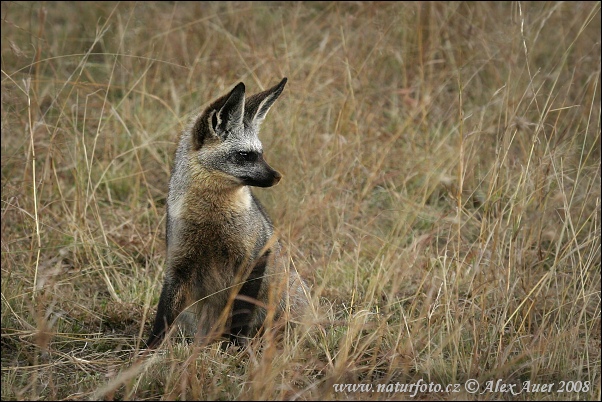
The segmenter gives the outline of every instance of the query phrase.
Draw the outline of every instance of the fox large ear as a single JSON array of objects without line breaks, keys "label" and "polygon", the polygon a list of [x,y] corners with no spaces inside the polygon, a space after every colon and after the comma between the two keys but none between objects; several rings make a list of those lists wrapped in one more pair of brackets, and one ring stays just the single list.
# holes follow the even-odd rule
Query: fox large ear
[{"label": "fox large ear", "polygon": [[241,82],[236,85],[228,95],[226,100],[222,107],[213,114],[211,123],[214,131],[224,139],[233,128],[240,127],[243,123],[245,99],[245,84]]},{"label": "fox large ear", "polygon": [[246,104],[244,112],[244,121],[245,125],[259,125],[264,119],[267,113],[273,104],[282,92],[287,81],[286,76],[276,85],[264,91],[254,95],[248,98]]}]

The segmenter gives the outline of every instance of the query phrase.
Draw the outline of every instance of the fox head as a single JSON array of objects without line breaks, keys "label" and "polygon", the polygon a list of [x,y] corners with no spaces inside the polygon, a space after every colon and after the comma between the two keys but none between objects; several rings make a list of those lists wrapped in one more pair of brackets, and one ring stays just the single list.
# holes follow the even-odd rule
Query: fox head
[{"label": "fox head", "polygon": [[269,89],[251,96],[245,99],[245,85],[241,82],[234,87],[228,94],[221,97],[208,106],[195,121],[191,131],[192,150],[199,164],[206,170],[218,175],[221,180],[234,186],[246,185],[250,186],[269,187],[278,183],[283,176],[267,164],[263,157],[263,148],[258,136],[260,125],[270,108],[282,92],[288,78],[284,77],[281,82]]}]

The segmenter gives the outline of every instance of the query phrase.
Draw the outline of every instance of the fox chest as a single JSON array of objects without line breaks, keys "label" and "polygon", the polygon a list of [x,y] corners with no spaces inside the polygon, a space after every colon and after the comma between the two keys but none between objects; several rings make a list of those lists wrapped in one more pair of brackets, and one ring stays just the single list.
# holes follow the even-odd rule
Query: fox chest
[{"label": "fox chest", "polygon": [[261,222],[256,222],[244,216],[224,216],[216,220],[216,217],[193,220],[178,218],[173,219],[167,224],[171,226],[168,238],[168,259],[173,260],[184,259],[202,269],[203,267],[236,268],[248,261],[255,259],[257,255],[267,240],[265,235],[261,230]]},{"label": "fox chest", "polygon": [[271,226],[255,203],[248,188],[244,187],[226,194],[209,196],[198,188],[190,188],[188,192],[180,195],[170,194],[168,202],[167,237],[168,260],[172,263],[179,261],[186,261],[186,265],[194,264],[200,270],[216,266],[220,270],[237,267],[256,258],[272,233]]}]

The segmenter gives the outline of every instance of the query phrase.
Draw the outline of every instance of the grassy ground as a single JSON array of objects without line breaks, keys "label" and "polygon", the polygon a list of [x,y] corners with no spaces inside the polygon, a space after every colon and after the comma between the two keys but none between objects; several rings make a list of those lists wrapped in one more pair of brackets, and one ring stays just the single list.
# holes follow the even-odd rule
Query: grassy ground
[{"label": "grassy ground", "polygon": [[[409,399],[410,392],[336,391],[335,384],[458,383],[457,389],[419,391],[418,399],[599,400],[601,387],[600,280],[600,71],[600,3],[146,3],[38,3],[2,2],[1,168],[2,172],[2,399]],[[200,347],[173,340],[165,351],[140,360],[136,357],[156,310],[164,268],[165,197],[177,136],[192,115],[243,80],[250,94],[271,86],[286,75],[290,81],[263,126],[261,136],[269,163],[285,175],[278,187],[255,190],[271,214],[290,260],[312,286],[312,310],[297,329],[287,331],[282,340],[256,339],[246,350],[222,349],[216,344]],[[552,392],[466,392],[466,383],[475,378],[485,390],[489,381],[553,383]]]}]

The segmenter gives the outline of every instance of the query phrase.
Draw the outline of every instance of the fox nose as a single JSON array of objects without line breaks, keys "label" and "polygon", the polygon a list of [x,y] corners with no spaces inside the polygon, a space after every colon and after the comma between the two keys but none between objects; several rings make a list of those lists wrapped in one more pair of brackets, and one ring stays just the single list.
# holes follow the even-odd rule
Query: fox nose
[{"label": "fox nose", "polygon": [[273,184],[271,185],[276,185],[281,180],[282,176],[279,172],[275,171],[274,172]]}]

